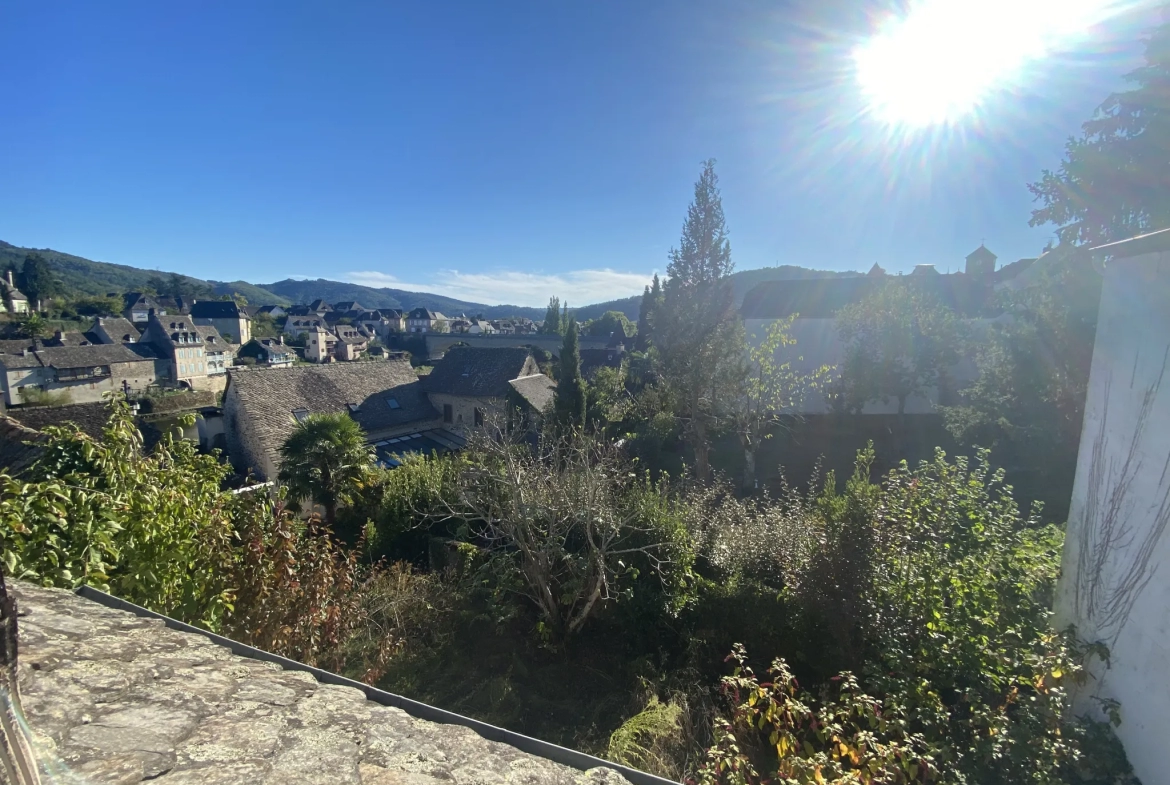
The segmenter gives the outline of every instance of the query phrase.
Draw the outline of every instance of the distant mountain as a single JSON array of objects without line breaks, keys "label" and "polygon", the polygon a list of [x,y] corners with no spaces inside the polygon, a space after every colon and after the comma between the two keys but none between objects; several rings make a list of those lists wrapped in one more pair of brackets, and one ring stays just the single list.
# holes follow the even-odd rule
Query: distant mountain
[{"label": "distant mountain", "polygon": [[[355,301],[368,308],[395,308],[406,310],[423,307],[450,315],[463,313],[469,316],[482,315],[488,318],[519,316],[541,321],[546,309],[511,305],[488,305],[455,299],[435,294],[387,288],[377,288],[324,279],[304,280],[287,279],[270,284],[254,284],[243,281],[224,282],[179,276],[192,287],[209,287],[217,294],[240,294],[252,305],[288,305],[294,303],[307,303],[319,298],[328,302]],[[70,293],[93,295],[140,290],[148,287],[150,279],[157,277],[170,278],[168,272],[95,261],[49,249],[33,249],[18,247],[0,240],[0,270],[11,262],[19,267],[28,253],[37,252],[46,259]],[[736,272],[731,277],[737,305],[741,303],[745,294],[757,284],[765,281],[856,276],[858,272],[834,272],[784,265]],[[599,317],[608,310],[618,310],[636,321],[641,297],[637,296],[574,308],[577,318],[582,321]]]},{"label": "distant mountain", "polygon": [[[790,265],[760,268],[735,272],[731,277],[732,286],[737,306],[742,304],[745,294],[761,282],[770,281],[816,278],[848,277],[861,275],[857,272],[840,272],[816,270]],[[633,321],[637,321],[642,295],[590,305],[574,309],[577,319],[583,321],[596,318],[610,310],[620,311]]]},{"label": "distant mountain", "polygon": [[[34,249],[19,247],[0,240],[0,269],[11,263],[20,267],[28,254],[36,252],[45,258],[68,292],[85,295],[102,295],[113,292],[139,291],[147,287],[150,279],[158,276],[169,277],[170,273],[154,270],[146,270],[129,266],[95,261],[49,249]],[[209,286],[218,294],[242,294],[251,304],[260,305],[276,304],[288,305],[289,301],[276,294],[242,281],[228,283],[204,280],[182,275],[182,279],[189,285],[195,287]]]},{"label": "distant mountain", "polygon": [[360,305],[371,308],[396,308],[406,311],[416,308],[423,307],[449,315],[464,313],[469,316],[482,315],[487,318],[500,318],[519,316],[537,320],[544,318],[545,309],[512,305],[488,305],[465,301],[434,294],[387,288],[376,288],[324,279],[310,280],[286,279],[275,283],[262,285],[266,290],[280,295],[294,302],[307,303],[319,297],[331,303],[342,301],[357,301]]}]

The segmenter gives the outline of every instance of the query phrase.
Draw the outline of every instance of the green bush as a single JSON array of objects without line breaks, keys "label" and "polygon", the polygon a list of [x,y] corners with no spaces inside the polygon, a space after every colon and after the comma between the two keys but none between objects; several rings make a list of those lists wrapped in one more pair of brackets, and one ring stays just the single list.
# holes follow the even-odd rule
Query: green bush
[{"label": "green bush", "polygon": [[[830,487],[817,502],[821,546],[805,571],[805,585],[790,594],[789,609],[820,624],[830,612],[842,615],[841,633],[853,648],[854,673],[843,672],[811,693],[800,691],[783,658],[773,662],[770,682],[760,685],[747,667],[743,650],[736,650],[737,672],[722,682],[730,703],[702,776],[707,782],[750,783],[776,779],[787,782],[1062,783],[1084,768],[1086,739],[1100,730],[1089,722],[1069,720],[1069,688],[1084,678],[1079,653],[1071,640],[1051,630],[1049,605],[1059,566],[1062,532],[1020,512],[998,472],[991,471],[982,452],[975,461],[949,460],[940,451],[933,461],[892,471],[879,488],[863,479],[869,455],[862,455],[858,473],[840,496]],[[1110,775],[1123,776],[1127,768],[1122,761]]]}]

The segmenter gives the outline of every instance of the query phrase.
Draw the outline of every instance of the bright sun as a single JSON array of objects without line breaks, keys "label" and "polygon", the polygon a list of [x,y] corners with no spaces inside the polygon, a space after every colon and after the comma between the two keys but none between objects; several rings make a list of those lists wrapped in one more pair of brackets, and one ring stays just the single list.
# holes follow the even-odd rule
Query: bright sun
[{"label": "bright sun", "polygon": [[1011,87],[1029,61],[1043,57],[1074,34],[1083,33],[1117,4],[1112,0],[919,0],[905,17],[892,19],[854,53],[858,81],[871,112],[887,124],[921,126],[951,122],[973,111],[995,90]]}]

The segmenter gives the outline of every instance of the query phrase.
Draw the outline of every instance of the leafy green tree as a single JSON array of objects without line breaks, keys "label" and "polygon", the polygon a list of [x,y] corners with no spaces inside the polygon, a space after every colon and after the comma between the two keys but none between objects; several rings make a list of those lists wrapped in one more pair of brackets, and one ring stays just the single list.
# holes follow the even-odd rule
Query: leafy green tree
[{"label": "leafy green tree", "polygon": [[710,478],[709,452],[711,430],[726,418],[739,386],[744,348],[743,329],[735,309],[729,279],[733,266],[713,159],[704,163],[684,225],[679,247],[671,250],[662,308],[655,310],[654,339],[660,355],[662,381],[671,388],[686,439],[693,453],[695,475],[704,482]]},{"label": "leafy green tree", "polygon": [[35,253],[26,256],[20,278],[19,288],[28,296],[32,307],[36,308],[39,301],[49,299],[62,293],[62,288],[47,260],[39,254]]},{"label": "leafy green tree", "polygon": [[620,331],[625,338],[633,337],[637,329],[623,312],[611,310],[606,312],[602,316],[588,322],[585,328],[588,335],[596,337],[608,337]]},{"label": "leafy green tree", "polygon": [[74,302],[73,307],[77,314],[84,316],[115,316],[121,313],[123,305],[120,298],[113,296],[94,296],[80,298]]},{"label": "leafy green tree", "polygon": [[148,278],[145,289],[148,293],[152,293],[156,295],[161,295],[166,294],[168,286],[167,280],[157,273],[152,275]]},{"label": "leafy green tree", "polygon": [[277,480],[287,488],[289,501],[296,506],[308,499],[325,509],[325,521],[330,530],[335,525],[339,506],[349,503],[361,487],[373,465],[373,449],[366,443],[365,434],[357,423],[345,413],[329,413],[309,416],[299,423],[281,448],[282,465]]},{"label": "leafy green tree", "polygon": [[1133,88],[1111,95],[1083,125],[1081,136],[1067,142],[1064,160],[1056,171],[1045,170],[1040,180],[1028,187],[1042,207],[1032,212],[1031,225],[1055,224],[1061,243],[1095,245],[1121,239],[1170,226],[1170,135],[1170,14],[1164,24],[1152,31],[1146,43],[1145,64],[1125,77]]},{"label": "leafy green tree", "polygon": [[748,364],[736,414],[736,428],[745,456],[743,483],[743,489],[750,490],[757,487],[756,464],[757,452],[769,430],[781,416],[794,410],[806,394],[824,387],[834,368],[825,365],[806,374],[793,366],[793,360],[799,363],[804,359],[798,356],[789,361],[779,356],[797,343],[790,333],[795,315],[772,322],[763,332],[748,351]]},{"label": "leafy green tree", "polygon": [[549,302],[543,324],[541,330],[542,334],[554,335],[552,334],[560,335],[563,333],[561,317],[561,307],[559,298],[553,296]]},{"label": "leafy green tree", "polygon": [[910,397],[946,383],[948,370],[959,360],[962,344],[962,328],[954,312],[921,286],[911,280],[890,280],[880,285],[857,303],[842,308],[837,315],[839,335],[846,345],[836,405],[841,410],[858,413],[870,402],[897,400],[899,415],[904,415],[907,401]]},{"label": "leafy green tree", "polygon": [[271,315],[266,313],[258,313],[252,318],[251,325],[251,334],[253,338],[276,337],[280,334],[280,329]]},{"label": "leafy green tree", "polygon": [[584,426],[586,410],[586,388],[580,369],[580,356],[578,342],[578,329],[576,320],[571,318],[565,332],[558,365],[559,371],[554,403],[556,418],[561,425],[568,428],[580,428]]},{"label": "leafy green tree", "polygon": [[636,345],[636,350],[644,352],[650,347],[654,321],[655,312],[661,305],[663,297],[659,277],[655,273],[652,285],[645,288],[639,308],[639,316],[636,329],[637,340]]},{"label": "leafy green tree", "polygon": [[974,357],[979,376],[963,391],[961,404],[942,408],[947,428],[960,443],[990,447],[1002,464],[1027,468],[1012,481],[1028,497],[1044,501],[1046,511],[1060,519],[1067,510],[1075,468],[1096,327],[1101,277],[1088,257],[1065,248],[1051,252],[1036,263],[1041,268],[1034,284],[1003,296],[1007,318],[992,323],[977,344]]},{"label": "leafy green tree", "polygon": [[129,408],[121,396],[113,396],[109,420],[99,440],[91,438],[73,426],[47,428],[41,458],[21,480],[0,474],[0,551],[12,576],[50,586],[71,588],[88,583],[155,610],[216,629],[230,606],[231,514],[233,496],[220,490],[228,469],[213,456],[199,453],[194,443],[167,434],[148,454]]},{"label": "leafy green tree", "polygon": [[40,338],[44,336],[48,333],[49,329],[47,320],[38,313],[32,312],[26,316],[20,324],[21,333],[26,337],[33,339]]}]

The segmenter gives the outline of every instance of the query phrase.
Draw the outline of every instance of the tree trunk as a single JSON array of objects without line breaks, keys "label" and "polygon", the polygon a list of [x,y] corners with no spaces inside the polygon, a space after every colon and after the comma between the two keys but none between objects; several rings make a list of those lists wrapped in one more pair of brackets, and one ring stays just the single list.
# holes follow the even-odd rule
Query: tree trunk
[{"label": "tree trunk", "polygon": [[694,421],[692,430],[694,435],[695,469],[697,479],[704,484],[708,483],[710,478],[710,471],[706,427],[697,416]]},{"label": "tree trunk", "polygon": [[744,450],[744,459],[745,457],[743,480],[743,489],[746,491],[754,491],[758,486],[756,472],[756,452],[754,446],[746,446]]}]

